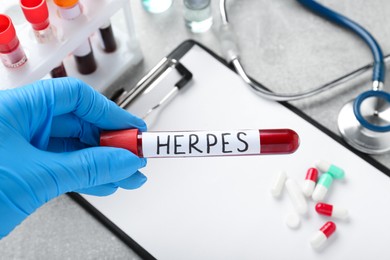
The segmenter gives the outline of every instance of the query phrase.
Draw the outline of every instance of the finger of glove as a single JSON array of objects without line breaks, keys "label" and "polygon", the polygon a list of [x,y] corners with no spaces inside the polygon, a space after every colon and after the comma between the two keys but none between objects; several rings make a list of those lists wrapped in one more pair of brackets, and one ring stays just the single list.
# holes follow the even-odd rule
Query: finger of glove
[{"label": "finger of glove", "polygon": [[74,191],[76,192],[89,195],[98,196],[105,196],[113,194],[118,188],[118,186],[117,185],[113,183],[109,183],[109,184],[100,185],[93,187],[77,190]]},{"label": "finger of glove", "polygon": [[77,190],[75,191],[77,192],[89,195],[100,196],[106,196],[115,193],[118,188],[118,187],[129,190],[136,189],[142,186],[147,180],[146,176],[141,173],[141,172],[138,171],[129,177],[117,182],[113,183],[106,184],[88,188]]},{"label": "finger of glove", "polygon": [[88,144],[92,146],[97,146],[99,143],[99,129],[92,124],[83,120],[71,113],[57,116],[53,118],[51,130],[51,137],[61,137],[66,138],[68,137],[79,138],[82,143]]},{"label": "finger of glove", "polygon": [[47,151],[59,153],[64,152],[68,152],[80,150],[82,149],[92,147],[88,144],[86,144],[82,142],[80,142],[80,140],[76,138],[59,138],[52,137],[49,141],[47,148]]},{"label": "finger of glove", "polygon": [[140,187],[147,181],[147,177],[143,174],[140,172],[138,171],[133,174],[133,175],[118,182],[115,182],[116,185],[124,189],[129,189],[127,190],[136,189]]},{"label": "finger of glove", "polygon": [[[84,120],[89,122],[103,129],[110,130],[136,127],[143,131],[147,129],[143,120],[127,112],[80,80],[73,78],[64,77],[39,81],[35,84],[26,87],[24,91],[37,92],[44,92],[44,95],[36,95],[38,100],[33,101],[33,106],[37,106],[41,107],[43,102],[44,106],[48,106],[53,112],[53,116],[65,114],[73,112],[77,116]],[[31,107],[33,112],[36,107]]]},{"label": "finger of glove", "polygon": [[92,147],[68,153],[53,153],[49,158],[55,161],[46,163],[50,166],[54,165],[51,169],[51,174],[55,174],[55,179],[59,186],[60,193],[72,191],[115,182],[119,181],[128,177],[135,173],[140,168],[146,166],[146,159],[138,157],[132,153],[124,149],[107,147]]}]

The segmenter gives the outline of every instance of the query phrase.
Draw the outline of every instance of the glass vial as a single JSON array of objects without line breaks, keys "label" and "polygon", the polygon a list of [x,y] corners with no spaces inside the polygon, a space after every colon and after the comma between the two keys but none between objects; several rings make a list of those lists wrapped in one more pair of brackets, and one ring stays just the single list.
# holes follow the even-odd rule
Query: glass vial
[{"label": "glass vial", "polygon": [[213,21],[212,17],[212,13],[210,4],[211,0],[184,0],[184,13],[185,25],[194,33],[200,33],[205,32],[211,28]]},{"label": "glass vial", "polygon": [[0,14],[0,58],[5,67],[10,68],[16,68],[22,66],[27,60],[25,53],[21,46],[15,30],[14,26],[10,17],[6,15]]},{"label": "glass vial", "polygon": [[97,67],[92,48],[89,39],[89,37],[83,44],[73,51],[73,53],[75,60],[78,72],[81,74],[85,75],[93,73],[96,69]]},{"label": "glass vial", "polygon": [[103,50],[108,53],[114,52],[117,48],[117,46],[115,38],[110,21],[106,21],[108,22],[99,28],[99,33],[102,44]]},{"label": "glass vial", "polygon": [[161,13],[169,9],[172,4],[173,0],[140,0],[142,1],[142,5],[146,11],[150,12],[151,13]]}]

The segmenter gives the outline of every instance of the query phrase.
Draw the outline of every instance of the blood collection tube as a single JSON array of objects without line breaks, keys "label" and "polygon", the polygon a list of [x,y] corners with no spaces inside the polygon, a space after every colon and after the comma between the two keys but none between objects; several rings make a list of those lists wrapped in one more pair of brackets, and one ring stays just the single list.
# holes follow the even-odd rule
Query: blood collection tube
[{"label": "blood collection tube", "polygon": [[83,44],[73,51],[73,53],[76,63],[77,69],[79,73],[84,74],[84,75],[93,73],[96,69],[97,67],[93,52],[89,38],[83,42]]},{"label": "blood collection tube", "polygon": [[[73,53],[75,60],[77,69],[79,73],[85,75],[93,73],[96,70],[97,66],[91,45],[89,38],[87,38],[80,46],[73,51]],[[82,14],[82,9],[80,4],[78,0],[54,0],[54,3],[58,6],[60,15],[62,19],[67,20],[74,20]]]},{"label": "blood collection tube", "polygon": [[131,151],[138,156],[147,158],[170,157],[194,157],[217,156],[256,155],[271,154],[286,154],[295,152],[299,145],[299,136],[293,130],[287,129],[244,130],[224,131],[198,131],[152,132],[141,132],[136,129],[126,129],[128,130],[107,131],[102,133],[100,137],[100,145],[124,148]]},{"label": "blood collection tube", "polygon": [[10,68],[16,68],[22,66],[27,60],[25,53],[21,46],[15,30],[14,26],[10,17],[6,15],[0,14],[0,57],[5,67]]},{"label": "blood collection tube", "polygon": [[46,0],[20,0],[20,5],[24,14],[24,15],[27,20],[32,26],[34,34],[39,43],[45,43],[51,41],[53,36],[52,28],[51,28],[49,20],[49,14],[47,5]]},{"label": "blood collection tube", "polygon": [[56,78],[65,77],[67,76],[67,73],[63,63],[61,62],[60,64],[50,71],[50,74],[52,78]]},{"label": "blood collection tube", "polygon": [[[39,43],[48,43],[54,39],[54,35],[49,19],[49,13],[47,5],[46,0],[21,0],[20,5],[25,16],[28,22],[30,22],[32,26],[34,34],[36,38]],[[53,78],[62,77],[66,77],[67,75],[65,68],[62,62],[50,72],[50,73]]]},{"label": "blood collection tube", "polygon": [[58,7],[59,13],[62,19],[68,20],[72,20],[75,19],[81,15],[82,13],[81,4],[80,6],[79,0],[54,0],[54,2]]},{"label": "blood collection tube", "polygon": [[117,46],[115,38],[110,21],[106,21],[108,22],[106,23],[99,28],[100,38],[101,38],[103,50],[108,53],[113,52],[117,49]]}]

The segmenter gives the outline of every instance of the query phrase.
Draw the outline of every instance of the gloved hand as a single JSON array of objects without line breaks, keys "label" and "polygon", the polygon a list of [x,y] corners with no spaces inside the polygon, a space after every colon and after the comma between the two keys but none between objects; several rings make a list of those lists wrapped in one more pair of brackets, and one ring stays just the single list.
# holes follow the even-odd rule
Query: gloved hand
[{"label": "gloved hand", "polygon": [[126,150],[118,148],[102,147],[97,147],[101,129],[111,130],[129,128],[138,128],[142,131],[146,131],[146,125],[142,120],[130,114],[107,99],[79,80],[68,78],[38,81],[31,85],[16,89],[0,91],[0,238],[4,237],[36,209],[53,198],[67,192],[74,191],[97,195],[107,195],[112,193],[119,187],[130,189],[139,188],[147,179],[138,169],[145,166],[146,160],[138,157]]}]

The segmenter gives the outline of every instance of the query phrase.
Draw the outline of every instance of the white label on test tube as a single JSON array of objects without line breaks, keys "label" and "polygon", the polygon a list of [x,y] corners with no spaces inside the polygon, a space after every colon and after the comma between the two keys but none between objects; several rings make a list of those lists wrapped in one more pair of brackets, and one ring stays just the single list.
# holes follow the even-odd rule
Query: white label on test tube
[{"label": "white label on test tube", "polygon": [[0,58],[6,67],[11,68],[16,68],[24,64],[27,60],[27,58],[23,49],[21,45],[19,43],[19,46],[13,51],[6,54],[4,54],[0,53]]},{"label": "white label on test tube", "polygon": [[79,3],[76,3],[75,5],[69,8],[62,8],[64,7],[59,8],[59,12],[61,17],[62,18],[66,20],[71,20],[75,19],[80,16],[82,12],[81,7]]},{"label": "white label on test tube", "polygon": [[179,157],[183,156],[190,157],[198,157],[224,155],[241,155],[260,154],[260,139],[258,130],[245,130],[243,131],[230,131],[226,132],[222,131],[212,131],[208,132],[204,131],[190,132],[166,132],[162,133],[154,132],[144,132],[142,135],[142,148],[144,157]]},{"label": "white label on test tube", "polygon": [[88,38],[87,40],[83,42],[80,46],[73,51],[73,55],[78,57],[82,57],[87,55],[91,52],[91,48],[90,43]]}]

